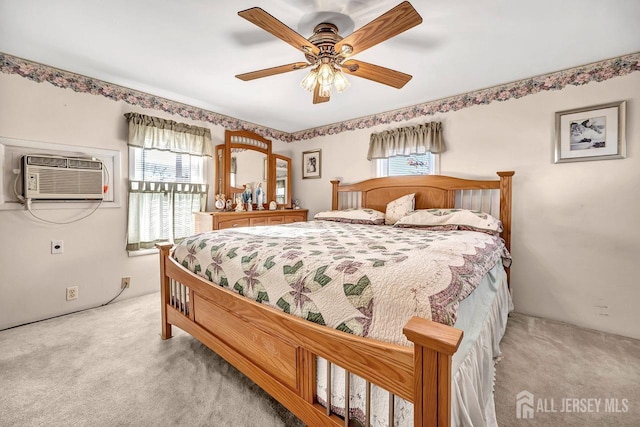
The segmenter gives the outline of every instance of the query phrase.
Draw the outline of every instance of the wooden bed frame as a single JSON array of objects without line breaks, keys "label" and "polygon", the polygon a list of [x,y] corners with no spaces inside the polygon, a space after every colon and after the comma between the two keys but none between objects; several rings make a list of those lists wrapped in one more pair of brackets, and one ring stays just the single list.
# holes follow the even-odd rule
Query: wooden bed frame
[{"label": "wooden bed frame", "polygon": [[[162,318],[162,339],[172,338],[172,324],[189,333],[241,371],[308,425],[316,426],[325,425],[331,426],[348,425],[348,421],[332,413],[318,403],[316,396],[316,355],[414,404],[414,426],[447,426],[451,424],[451,358],[459,346],[463,331],[418,317],[412,318],[403,329],[405,336],[414,343],[413,348],[390,344],[352,335],[298,318],[253,301],[208,281],[184,269],[170,257],[171,244],[158,245],[160,252],[160,263]],[[509,249],[511,233],[511,182],[514,172],[498,172],[499,180],[470,180],[441,176],[375,178],[356,184],[339,186],[339,181],[331,181],[333,188],[332,209],[343,208],[345,195],[356,193],[357,197],[347,196],[345,200],[355,200],[352,204],[384,211],[388,202],[408,193],[416,193],[416,209],[458,207],[461,190],[477,200],[479,191],[480,206],[484,204],[482,192],[499,190],[499,209],[491,208],[493,216],[500,217],[504,228],[503,237]]]}]

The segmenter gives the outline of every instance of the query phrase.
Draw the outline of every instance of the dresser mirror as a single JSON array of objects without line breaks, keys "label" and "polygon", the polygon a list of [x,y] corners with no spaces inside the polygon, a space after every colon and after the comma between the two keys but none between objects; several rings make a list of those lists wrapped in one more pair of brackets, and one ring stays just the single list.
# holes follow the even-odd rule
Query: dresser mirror
[{"label": "dresser mirror", "polygon": [[291,206],[291,159],[287,157],[277,154],[273,154],[272,157],[273,163],[272,167],[275,172],[275,187],[274,191],[276,204],[281,207],[290,208]]},{"label": "dresser mirror", "polygon": [[291,208],[291,160],[284,156],[271,153],[271,141],[249,131],[226,131],[225,133],[225,144],[216,147],[216,194],[224,193],[227,199],[231,199],[234,206],[239,200],[246,204],[250,200],[254,208],[258,208],[258,201],[267,209],[270,201],[275,200],[279,208]]},{"label": "dresser mirror", "polygon": [[246,185],[250,185],[255,190],[256,183],[266,188],[268,183],[268,155],[252,149],[242,148],[231,148],[231,165],[229,177],[231,190],[235,193],[243,191]]}]

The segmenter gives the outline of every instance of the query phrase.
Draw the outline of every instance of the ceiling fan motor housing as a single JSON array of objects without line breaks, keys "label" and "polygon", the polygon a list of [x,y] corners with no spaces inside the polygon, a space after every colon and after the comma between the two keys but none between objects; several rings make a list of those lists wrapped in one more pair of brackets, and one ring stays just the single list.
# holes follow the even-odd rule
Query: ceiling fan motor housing
[{"label": "ceiling fan motor housing", "polygon": [[[343,39],[338,33],[338,28],[334,24],[328,23],[319,23],[314,29],[314,34],[307,40],[319,49],[319,53],[316,57],[323,58],[327,58],[334,57],[336,54],[334,47],[336,43]],[[308,61],[312,63],[316,62],[318,58],[315,58],[311,55],[306,55]]]}]

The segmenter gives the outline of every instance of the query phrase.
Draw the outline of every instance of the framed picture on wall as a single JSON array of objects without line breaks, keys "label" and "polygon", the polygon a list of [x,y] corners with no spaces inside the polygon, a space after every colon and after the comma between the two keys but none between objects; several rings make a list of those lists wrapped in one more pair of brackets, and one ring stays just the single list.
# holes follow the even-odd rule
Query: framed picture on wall
[{"label": "framed picture on wall", "polygon": [[303,179],[314,178],[321,178],[321,149],[315,149],[317,150],[306,151],[302,153],[302,175]]},{"label": "framed picture on wall", "polygon": [[555,163],[625,158],[626,154],[625,125],[625,115],[626,101],[611,103],[564,111],[556,113]]}]

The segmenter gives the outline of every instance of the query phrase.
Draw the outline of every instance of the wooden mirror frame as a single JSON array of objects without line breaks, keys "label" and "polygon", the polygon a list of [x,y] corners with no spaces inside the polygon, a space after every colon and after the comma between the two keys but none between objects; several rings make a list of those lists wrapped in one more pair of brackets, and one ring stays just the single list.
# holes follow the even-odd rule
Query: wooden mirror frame
[{"label": "wooden mirror frame", "polygon": [[[233,194],[243,192],[241,188],[232,188],[230,179],[231,169],[231,152],[233,148],[249,149],[263,153],[267,156],[268,173],[267,174],[267,194],[268,198],[265,202],[265,208],[267,208],[270,201],[275,200],[276,180],[276,160],[279,159],[286,161],[288,166],[287,185],[287,192],[286,199],[284,204],[278,204],[278,208],[291,208],[292,193],[291,189],[292,183],[291,176],[292,172],[291,167],[291,159],[283,155],[272,153],[272,145],[271,141],[253,132],[244,130],[225,130],[225,144],[216,146],[215,148],[216,170],[216,194],[224,193],[227,199],[233,199]],[[220,176],[220,164],[219,160],[222,160],[222,173]],[[235,207],[235,201],[233,203]]]},{"label": "wooden mirror frame", "polygon": [[[233,194],[238,193],[242,193],[243,188],[235,187],[231,187],[231,153],[234,148],[257,151],[266,155],[268,165],[271,158],[271,141],[251,131],[241,130],[234,131],[230,130],[225,130],[225,137],[224,162],[224,173],[223,177],[225,192],[227,199],[231,198],[234,203]],[[272,187],[275,188],[273,181],[274,171],[269,170],[267,178],[267,196],[272,195]]]},{"label": "wooden mirror frame", "polygon": [[278,154],[272,154],[269,168],[273,173],[273,199],[276,200],[276,192],[277,170],[277,160],[284,160],[287,164],[287,168],[286,189],[287,189],[285,201],[283,204],[279,203],[278,206],[280,208],[284,208],[289,209],[292,207],[291,202],[292,202],[291,179],[292,172],[291,167],[291,158]]}]

